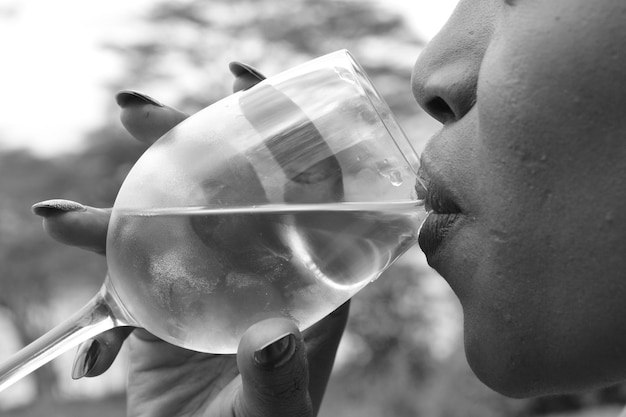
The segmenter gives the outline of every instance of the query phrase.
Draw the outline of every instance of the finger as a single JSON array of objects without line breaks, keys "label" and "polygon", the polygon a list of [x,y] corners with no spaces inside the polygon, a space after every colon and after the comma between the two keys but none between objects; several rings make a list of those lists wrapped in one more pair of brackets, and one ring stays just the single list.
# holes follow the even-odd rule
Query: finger
[{"label": "finger", "polygon": [[240,408],[234,414],[244,416],[310,416],[312,412],[311,403],[308,392],[308,368],[305,345],[302,336],[293,322],[285,319],[268,319],[253,325],[244,335],[238,349],[237,361],[242,381],[242,389],[234,406]]},{"label": "finger", "polygon": [[72,372],[72,378],[76,380],[85,377],[93,377],[98,376],[105,372],[112,365],[120,350],[125,340],[133,330],[133,327],[118,327],[103,333],[81,344],[78,348],[75,357]]},{"label": "finger", "polygon": [[235,77],[233,85],[233,92],[245,90],[265,79],[266,77],[257,70],[249,65],[234,61],[229,64],[229,68],[231,72]]},{"label": "finger", "polygon": [[316,416],[323,398],[334,363],[337,349],[341,339],[348,319],[350,303],[349,300],[328,316],[303,332],[306,342],[309,367],[309,391],[313,412]]},{"label": "finger", "polygon": [[165,105],[144,94],[130,90],[124,90],[116,93],[116,100],[118,104],[122,109],[120,117],[122,123],[129,133],[138,140],[147,144],[151,144],[172,128],[182,121],[186,119],[189,115],[181,111]]},{"label": "finger", "polygon": [[55,199],[37,203],[32,206],[33,213],[42,217],[44,229],[51,237],[60,242],[68,245],[80,247],[97,253],[104,254],[106,249],[106,236],[110,213],[110,209],[102,209],[85,206],[79,203],[67,200]]},{"label": "finger", "polygon": [[[151,144],[176,125],[190,116],[181,111],[166,105],[145,94],[130,90],[124,90],[116,93],[116,100],[122,111],[120,116],[122,123],[132,136],[140,141]],[[233,90],[237,91],[246,89],[266,78],[251,66],[233,61],[229,66],[235,78]]]}]

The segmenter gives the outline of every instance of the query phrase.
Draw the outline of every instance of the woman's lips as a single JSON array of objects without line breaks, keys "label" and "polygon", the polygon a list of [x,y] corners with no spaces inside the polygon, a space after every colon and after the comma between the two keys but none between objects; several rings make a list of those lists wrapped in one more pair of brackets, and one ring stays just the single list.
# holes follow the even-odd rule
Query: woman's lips
[{"label": "woman's lips", "polygon": [[431,211],[422,224],[419,232],[418,241],[421,249],[428,258],[432,258],[441,246],[450,232],[451,228],[460,216],[460,213],[438,213]]},{"label": "woman's lips", "polygon": [[432,258],[443,244],[446,238],[449,234],[453,226],[461,215],[461,210],[455,202],[447,189],[440,186],[436,183],[428,180],[427,184],[426,209],[429,213],[422,225],[419,233],[418,242],[422,250],[428,258]]}]

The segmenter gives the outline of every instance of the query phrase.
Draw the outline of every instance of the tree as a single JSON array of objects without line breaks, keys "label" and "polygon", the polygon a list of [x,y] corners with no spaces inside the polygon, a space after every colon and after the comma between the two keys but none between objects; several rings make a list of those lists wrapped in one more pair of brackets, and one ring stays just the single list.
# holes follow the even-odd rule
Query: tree
[{"label": "tree", "polygon": [[[95,206],[111,206],[116,193],[126,173],[142,149],[131,141],[118,129],[107,129],[92,133],[94,145],[83,153],[48,159],[39,158],[25,151],[16,151],[0,154],[0,305],[10,312],[15,328],[24,344],[29,343],[57,324],[51,317],[56,305],[64,300],[61,295],[66,288],[88,288],[86,292],[95,294],[102,282],[106,271],[105,262],[100,256],[58,244],[47,237],[41,225],[41,219],[31,213],[30,206],[37,201],[61,197],[83,202]],[[56,376],[49,366],[35,373],[40,396],[51,395],[55,390]],[[112,139],[122,134],[125,139]]]},{"label": "tree", "polygon": [[106,45],[119,53],[126,67],[125,76],[111,83],[112,89],[136,88],[161,98],[170,104],[182,106],[191,113],[230,93],[232,78],[227,68],[228,61],[241,60],[258,68],[269,76],[317,56],[343,48],[351,50],[362,63],[396,114],[402,119],[423,119],[424,113],[419,110],[412,97],[409,86],[412,63],[423,43],[408,27],[399,15],[379,6],[378,2],[339,0],[290,0],[288,8],[282,0],[217,0],[209,2],[189,0],[180,2],[160,1],[147,12],[141,35],[138,40]]}]

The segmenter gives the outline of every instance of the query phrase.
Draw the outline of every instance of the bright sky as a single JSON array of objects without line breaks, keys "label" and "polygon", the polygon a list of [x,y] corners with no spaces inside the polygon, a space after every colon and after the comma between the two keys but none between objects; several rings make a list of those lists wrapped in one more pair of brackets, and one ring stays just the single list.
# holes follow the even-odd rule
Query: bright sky
[{"label": "bright sky", "polygon": [[[104,40],[133,34],[132,19],[150,0],[108,0],[104,2],[77,0],[0,0],[0,78],[0,147],[28,147],[43,155],[75,149],[80,142],[82,132],[99,121],[106,102],[111,100],[103,87],[104,82],[115,78],[117,67],[114,57],[105,53],[99,46]],[[429,39],[446,20],[458,0],[379,0],[385,5],[403,10],[418,32]]]}]

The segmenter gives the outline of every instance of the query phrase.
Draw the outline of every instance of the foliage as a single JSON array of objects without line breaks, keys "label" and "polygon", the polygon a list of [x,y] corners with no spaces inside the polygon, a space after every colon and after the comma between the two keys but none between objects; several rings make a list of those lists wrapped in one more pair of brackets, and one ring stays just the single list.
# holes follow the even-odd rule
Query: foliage
[{"label": "foliage", "polygon": [[420,113],[412,98],[408,82],[413,61],[422,43],[408,28],[399,15],[378,6],[379,2],[338,0],[290,0],[288,7],[280,0],[216,0],[209,2],[198,0],[188,0],[179,2],[161,1],[147,11],[142,29],[145,35],[120,43],[110,43],[106,46],[119,54],[126,65],[125,77],[113,83],[113,89],[136,88],[140,91],[148,91],[172,104],[193,112],[230,93],[232,78],[226,66],[230,61],[241,60],[260,69],[267,75],[271,75],[312,58],[335,50],[345,48],[351,50],[368,71],[396,114],[404,115]]},{"label": "foliage", "polygon": [[[30,206],[39,201],[55,198],[67,198],[95,206],[111,206],[117,189],[141,149],[126,137],[125,140],[94,141],[94,145],[83,153],[63,156],[53,159],[41,159],[22,150],[0,154],[0,289],[0,305],[11,311],[13,322],[24,343],[29,343],[53,326],[51,311],[61,299],[60,295],[66,288],[87,287],[93,295],[102,282],[105,272],[104,260],[96,255],[85,255],[78,249],[65,247],[54,242],[46,236],[41,225],[41,219],[31,213]],[[55,376],[47,369],[37,373],[41,396],[53,392]],[[122,132],[109,129],[94,133],[94,137],[121,137]]]}]

